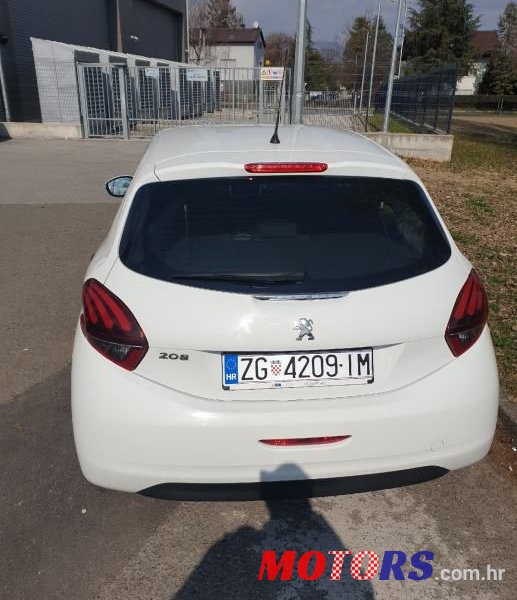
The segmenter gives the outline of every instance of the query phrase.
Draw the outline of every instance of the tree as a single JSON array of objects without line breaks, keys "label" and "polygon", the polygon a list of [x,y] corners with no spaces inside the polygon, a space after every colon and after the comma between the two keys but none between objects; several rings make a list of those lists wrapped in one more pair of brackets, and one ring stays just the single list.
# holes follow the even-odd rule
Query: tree
[{"label": "tree", "polygon": [[[356,17],[351,27],[347,28],[347,39],[343,51],[343,61],[352,63],[360,69],[363,63],[366,40],[366,33],[369,33],[369,43],[368,48],[367,63],[371,62],[373,54],[373,47],[376,25],[376,16],[370,19],[365,15]],[[380,64],[389,63],[391,56],[393,41],[392,35],[387,30],[383,19],[381,15],[379,22],[379,28],[376,55],[376,62]]]},{"label": "tree", "polygon": [[[376,25],[376,16],[370,19],[367,15],[355,17],[352,25],[346,31],[346,40],[343,50],[343,60],[345,64],[345,74],[343,82],[348,88],[356,88],[360,86],[365,55],[367,32],[369,36],[369,40],[366,61],[368,72],[372,65],[374,40]],[[379,22],[379,26],[376,55],[376,62],[374,76],[375,84],[379,83],[388,74],[393,44],[393,37],[386,29],[384,21],[381,15]]]},{"label": "tree", "polygon": [[307,21],[307,27],[306,42],[307,40],[305,59],[305,85],[307,91],[315,90],[319,91],[323,90],[327,90],[334,87],[329,79],[328,71],[320,51],[314,46],[313,35],[313,29],[310,21]]},{"label": "tree", "polygon": [[517,93],[517,72],[513,67],[509,54],[501,50],[497,50],[491,54],[486,70],[480,83],[478,89],[478,93],[483,94],[492,94],[502,96]]},{"label": "tree", "polygon": [[502,50],[508,55],[513,56],[517,51],[517,2],[509,2],[506,6],[498,21],[498,35]]},{"label": "tree", "polygon": [[[189,39],[190,43],[189,54],[189,60],[197,64],[210,64],[214,59],[214,49],[210,42],[214,29],[221,28],[235,28],[242,24],[242,17],[237,11],[231,0],[197,0],[191,3],[189,10]],[[223,58],[220,53],[217,54],[218,59]]]},{"label": "tree", "polygon": [[222,28],[233,28],[240,27],[243,23],[243,17],[237,10],[232,0],[207,0],[206,5],[206,16],[209,29]]},{"label": "tree", "polygon": [[474,63],[475,53],[471,40],[473,34],[479,26],[480,17],[475,17],[473,5],[466,0],[418,0],[419,9],[410,9],[409,28],[406,37],[406,55],[415,63],[435,65],[454,62],[458,64],[460,76],[467,74]]},{"label": "tree", "polygon": [[343,54],[343,40],[337,35],[332,42],[327,42],[320,50],[322,57],[325,62],[334,63],[341,62]]},{"label": "tree", "polygon": [[499,29],[498,33],[499,43],[499,48],[490,54],[486,68],[478,88],[477,92],[481,94],[492,94],[500,96],[500,108],[502,105],[502,96],[517,93],[517,69],[515,63],[515,53],[517,49],[517,4],[514,2],[509,2],[499,19]]},{"label": "tree", "polygon": [[288,53],[288,59],[287,61],[289,65],[293,64],[295,44],[295,38],[287,33],[277,32],[268,35],[266,39],[265,57],[265,61],[269,61],[272,66],[282,66],[284,63],[286,50]]},{"label": "tree", "polygon": [[189,61],[198,64],[208,64],[211,60],[211,49],[207,42],[208,25],[207,10],[207,0],[202,0],[194,3],[189,9],[189,41],[190,45],[189,52]]}]

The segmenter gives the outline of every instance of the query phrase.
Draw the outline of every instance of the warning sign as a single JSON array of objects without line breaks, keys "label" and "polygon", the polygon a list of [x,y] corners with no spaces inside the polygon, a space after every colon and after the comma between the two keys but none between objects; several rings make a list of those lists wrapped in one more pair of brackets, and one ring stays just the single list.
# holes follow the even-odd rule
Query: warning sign
[{"label": "warning sign", "polygon": [[282,81],[284,74],[284,67],[262,67],[261,70],[261,81]]}]

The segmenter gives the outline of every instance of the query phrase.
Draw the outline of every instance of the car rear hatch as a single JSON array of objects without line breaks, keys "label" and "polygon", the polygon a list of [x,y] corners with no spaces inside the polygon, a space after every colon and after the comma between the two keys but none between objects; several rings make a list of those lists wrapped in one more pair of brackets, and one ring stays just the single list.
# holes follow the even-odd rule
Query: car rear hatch
[{"label": "car rear hatch", "polygon": [[[443,338],[454,301],[467,275],[463,264],[451,257],[451,248],[422,189],[416,182],[385,179],[297,175],[193,180],[150,184],[137,191],[120,246],[120,255],[104,284],[131,309],[147,338],[150,349],[134,373],[183,393],[216,400],[286,400],[356,396],[388,391],[409,385],[435,371],[454,359]],[[340,381],[324,376],[316,384],[282,385],[282,378],[267,386],[227,386],[223,374],[224,356],[278,355],[280,363],[293,353],[326,355],[359,349],[372,360],[370,376],[360,381]],[[299,324],[310,323],[310,333]]]}]

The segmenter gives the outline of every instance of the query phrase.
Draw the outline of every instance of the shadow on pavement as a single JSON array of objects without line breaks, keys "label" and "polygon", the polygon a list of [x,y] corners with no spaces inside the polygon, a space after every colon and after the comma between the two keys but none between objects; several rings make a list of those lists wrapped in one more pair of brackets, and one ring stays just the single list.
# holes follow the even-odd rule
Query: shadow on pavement
[{"label": "shadow on pavement", "polygon": [[[104,490],[87,483],[80,471],[73,442],[70,408],[70,368],[67,367],[6,404],[0,405],[0,453],[3,477],[0,495],[0,563],[2,570],[0,597],[15,600],[34,598],[91,599],[127,565],[163,521],[174,513],[177,503]],[[354,580],[350,575],[350,557],[346,557],[341,581],[330,581],[333,556],[327,554],[329,550],[345,550],[346,546],[322,515],[313,510],[309,499],[267,501],[270,519],[260,528],[245,526],[224,537],[208,550],[201,562],[178,593],[174,596],[174,600],[273,600],[370,599],[374,597],[371,582]],[[326,572],[318,581],[303,581],[297,575],[295,566],[293,581],[257,581],[263,550],[275,550],[279,556],[284,550],[295,550],[298,557],[306,551],[317,550],[328,556]],[[296,465],[284,465],[291,475]],[[312,573],[313,560],[308,569]]]},{"label": "shadow on pavement", "polygon": [[[367,600],[375,598],[370,581],[357,581],[350,576],[351,556],[345,557],[341,581],[329,580],[334,556],[328,554],[328,550],[347,550],[346,546],[323,516],[313,510],[309,499],[290,500],[266,500],[270,516],[269,520],[260,528],[244,526],[225,536],[210,548],[182,588],[170,600],[339,600]],[[314,581],[304,581],[298,575],[296,561],[292,581],[268,580],[266,576],[260,582],[258,578],[264,550],[275,550],[278,561],[284,550],[295,550],[297,558],[307,551],[319,551],[327,557],[327,567],[322,578]],[[294,469],[298,470],[300,479],[304,475],[300,468],[294,465],[285,465],[279,468],[292,475]],[[307,483],[307,497],[311,496],[310,479]],[[309,574],[313,572],[314,557],[308,568]]]},{"label": "shadow on pavement", "polygon": [[7,141],[11,139],[7,128],[4,123],[0,123],[0,142]]},{"label": "shadow on pavement", "polygon": [[70,368],[67,367],[8,403],[0,406],[0,458],[3,474],[0,495],[0,561],[2,576],[0,583],[0,597],[12,600],[35,598],[92,599],[104,580],[111,578],[140,547],[162,520],[174,510],[175,502],[163,502],[130,494],[125,494],[102,490],[86,482],[80,471],[73,442],[70,408]]}]

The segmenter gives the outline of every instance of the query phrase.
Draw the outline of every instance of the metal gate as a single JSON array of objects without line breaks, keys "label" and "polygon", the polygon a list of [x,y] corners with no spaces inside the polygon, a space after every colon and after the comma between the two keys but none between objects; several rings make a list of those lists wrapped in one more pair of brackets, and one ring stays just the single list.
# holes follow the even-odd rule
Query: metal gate
[{"label": "metal gate", "polygon": [[77,65],[82,120],[85,137],[108,137],[135,138],[150,137],[163,128],[193,124],[231,124],[274,123],[277,109],[281,105],[281,122],[289,122],[290,98],[290,70],[286,71],[283,97],[281,97],[281,81],[261,81],[261,69],[209,68],[179,66],[128,66],[124,64],[104,64],[81,63]]}]

